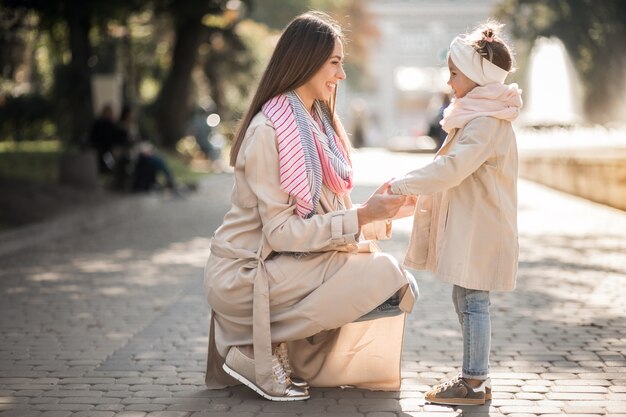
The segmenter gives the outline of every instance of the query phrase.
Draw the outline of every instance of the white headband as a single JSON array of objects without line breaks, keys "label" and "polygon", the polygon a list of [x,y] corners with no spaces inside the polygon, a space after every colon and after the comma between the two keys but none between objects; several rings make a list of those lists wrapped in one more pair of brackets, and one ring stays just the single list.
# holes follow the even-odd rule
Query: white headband
[{"label": "white headband", "polygon": [[450,56],[453,62],[462,73],[480,86],[495,82],[504,83],[509,72],[501,68],[486,59],[482,59],[480,55],[470,44],[466,37],[462,35],[455,38],[450,45]]}]

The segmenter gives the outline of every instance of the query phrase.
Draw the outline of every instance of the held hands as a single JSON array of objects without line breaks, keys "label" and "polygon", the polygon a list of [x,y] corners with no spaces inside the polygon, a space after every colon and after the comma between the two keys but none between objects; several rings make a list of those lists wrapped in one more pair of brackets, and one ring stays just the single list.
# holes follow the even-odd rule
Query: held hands
[{"label": "held hands", "polygon": [[[392,219],[398,219],[411,216],[414,214],[417,201],[417,195],[405,195],[406,199],[404,204],[400,208],[396,214]],[[392,192],[390,185],[387,189],[387,193],[391,195],[397,195]]]},{"label": "held hands", "polygon": [[398,219],[406,217],[413,216],[417,202],[417,195],[407,195],[405,202],[400,208],[396,214],[392,219]]},{"label": "held hands", "polygon": [[387,193],[390,186],[389,182],[385,182],[376,190],[362,206],[357,209],[359,227],[377,220],[385,220],[394,218],[402,207],[406,204],[407,197],[400,195],[394,195]]}]

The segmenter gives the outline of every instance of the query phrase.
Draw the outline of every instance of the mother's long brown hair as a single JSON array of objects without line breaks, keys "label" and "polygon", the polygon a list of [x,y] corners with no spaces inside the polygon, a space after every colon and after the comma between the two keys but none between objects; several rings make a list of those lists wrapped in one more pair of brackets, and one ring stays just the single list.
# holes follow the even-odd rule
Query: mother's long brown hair
[{"label": "mother's long brown hair", "polygon": [[[292,20],[282,33],[261,80],[247,112],[238,127],[230,153],[230,165],[234,166],[246,132],[253,118],[261,109],[264,103],[276,96],[295,89],[308,82],[330,57],[335,46],[335,41],[343,42],[343,37],[340,26],[331,18],[327,14],[319,12],[309,12],[299,16]],[[336,91],[330,101],[326,103],[334,120],[334,106]]]}]

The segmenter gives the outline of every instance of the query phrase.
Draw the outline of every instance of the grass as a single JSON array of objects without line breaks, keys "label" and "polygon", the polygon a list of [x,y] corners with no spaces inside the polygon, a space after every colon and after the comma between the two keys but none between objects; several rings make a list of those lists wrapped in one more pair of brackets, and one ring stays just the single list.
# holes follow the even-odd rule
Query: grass
[{"label": "grass", "polygon": [[201,172],[191,169],[184,160],[183,158],[174,152],[159,151],[165,160],[168,166],[171,170],[175,180],[179,184],[184,184],[193,187],[198,183],[199,179],[207,175],[207,172]]},{"label": "grass", "polygon": [[25,180],[40,183],[55,183],[58,179],[58,163],[61,153],[61,147],[59,141],[53,140],[47,140],[45,141],[7,142],[0,142],[0,178]]},{"label": "grass", "polygon": [[[6,179],[25,180],[40,183],[52,184],[58,181],[59,160],[62,153],[61,143],[57,140],[46,140],[44,141],[34,141],[14,142],[10,141],[0,142],[0,178]],[[168,164],[177,183],[192,186],[202,177],[208,174],[192,170],[181,156],[175,152],[159,151]]]}]

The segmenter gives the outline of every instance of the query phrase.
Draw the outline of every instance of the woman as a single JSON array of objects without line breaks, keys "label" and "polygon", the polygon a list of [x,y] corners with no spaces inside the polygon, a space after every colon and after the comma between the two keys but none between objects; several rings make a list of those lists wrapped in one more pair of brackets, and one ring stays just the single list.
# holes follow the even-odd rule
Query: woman
[{"label": "woman", "polygon": [[[379,252],[373,243],[364,239],[390,237],[390,218],[411,213],[414,205],[403,196],[388,196],[386,183],[361,207],[353,208],[349,197],[352,175],[346,135],[333,112],[337,83],[344,79],[342,35],[337,24],[321,13],[306,13],[293,20],[283,32],[234,141],[231,153],[235,182],[231,200],[232,206],[214,236],[205,272],[205,289],[212,312],[206,382],[209,388],[220,388],[242,382],[267,399],[278,401],[309,399],[308,386],[354,386],[373,389],[397,389],[399,385],[400,357],[405,313],[412,309],[417,287],[409,289],[412,279],[392,257]],[[363,322],[363,316],[391,297],[396,300],[396,316]]]}]

